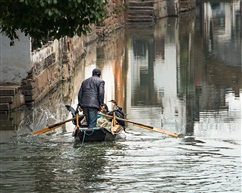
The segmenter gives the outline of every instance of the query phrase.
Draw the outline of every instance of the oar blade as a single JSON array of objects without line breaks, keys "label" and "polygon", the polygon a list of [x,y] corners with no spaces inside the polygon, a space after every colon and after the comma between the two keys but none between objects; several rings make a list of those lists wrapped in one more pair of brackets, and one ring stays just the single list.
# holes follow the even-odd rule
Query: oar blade
[{"label": "oar blade", "polygon": [[165,130],[160,128],[156,128],[149,126],[137,123],[134,123],[132,124],[141,128],[145,128],[144,129],[157,132],[168,135],[173,137],[180,138],[182,137],[181,134],[179,134]]},{"label": "oar blade", "polygon": [[[183,138],[183,135],[181,134],[179,134],[172,132],[159,128],[155,128],[151,126],[146,125],[132,121],[125,119],[121,119],[123,118],[116,117],[117,120],[121,120],[129,123],[133,123],[132,124],[141,128],[143,128],[147,130],[153,131],[161,133],[166,134],[173,137],[179,138]],[[114,117],[109,115],[103,114],[100,113],[100,115],[105,117],[108,118],[112,118]]]},{"label": "oar blade", "polygon": [[38,130],[32,132],[33,135],[38,134],[47,133],[45,132],[51,131],[57,128],[62,126],[66,123],[75,119],[76,118],[72,118],[65,121],[61,122],[60,122],[45,128]]},{"label": "oar blade", "polygon": [[57,128],[62,126],[66,124],[64,123],[60,124],[59,124],[54,127],[47,127],[36,131],[32,132],[33,135],[45,133],[56,129]]},{"label": "oar blade", "polygon": [[159,128],[154,128],[151,130],[153,130],[160,133],[166,134],[170,136],[178,138],[182,138],[184,136],[182,134],[178,134],[174,132],[169,131]]}]

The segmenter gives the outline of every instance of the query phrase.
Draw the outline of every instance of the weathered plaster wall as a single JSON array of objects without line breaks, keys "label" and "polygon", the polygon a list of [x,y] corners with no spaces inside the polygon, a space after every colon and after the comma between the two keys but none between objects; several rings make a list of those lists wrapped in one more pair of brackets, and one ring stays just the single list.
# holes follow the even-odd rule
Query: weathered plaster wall
[{"label": "weathered plaster wall", "polygon": [[10,42],[9,38],[1,34],[0,35],[0,83],[3,84],[11,83],[12,84],[20,84],[21,80],[27,76],[27,72],[32,66],[31,60],[30,59],[31,51],[30,38],[25,36],[21,33],[19,33],[19,40],[20,41],[16,40],[14,46],[10,46]]},{"label": "weathered plaster wall", "polygon": [[168,13],[167,6],[167,1],[165,0],[159,0],[161,1],[156,1],[155,5],[154,3],[154,8],[155,16],[158,18],[162,18],[167,17]]},{"label": "weathered plaster wall", "polygon": [[180,9],[179,0],[171,0],[167,1],[167,10],[168,16],[178,16],[179,14]]},{"label": "weathered plaster wall", "polygon": [[155,14],[157,18],[162,18],[170,16],[178,16],[179,14],[179,0],[168,0],[170,1],[164,0],[158,0],[160,1],[155,1],[156,3],[154,4],[154,8]]}]

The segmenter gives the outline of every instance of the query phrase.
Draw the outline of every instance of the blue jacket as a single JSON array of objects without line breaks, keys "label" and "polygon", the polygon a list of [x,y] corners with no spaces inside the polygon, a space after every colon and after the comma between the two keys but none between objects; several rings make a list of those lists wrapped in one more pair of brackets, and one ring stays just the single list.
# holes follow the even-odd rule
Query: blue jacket
[{"label": "blue jacket", "polygon": [[97,76],[95,75],[83,81],[80,88],[78,95],[78,103],[81,108],[84,107],[90,107],[100,109],[100,105],[104,103],[104,93],[105,81],[104,81],[100,78]]}]

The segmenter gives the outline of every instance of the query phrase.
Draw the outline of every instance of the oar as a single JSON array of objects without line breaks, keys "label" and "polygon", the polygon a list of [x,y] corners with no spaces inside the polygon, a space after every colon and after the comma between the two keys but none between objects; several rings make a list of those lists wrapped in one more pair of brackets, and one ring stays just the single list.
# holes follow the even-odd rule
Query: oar
[{"label": "oar", "polygon": [[72,118],[65,121],[61,122],[55,124],[39,130],[37,130],[31,133],[34,135],[37,134],[41,134],[55,129],[62,126],[66,123],[70,121],[74,120],[77,118]]},{"label": "oar", "polygon": [[[136,126],[149,130],[165,134],[169,135],[173,137],[179,138],[183,138],[183,135],[181,134],[179,134],[172,132],[159,128],[157,128],[150,126],[139,123],[125,119],[117,117],[115,118],[118,120],[119,120],[131,123]],[[105,117],[108,118],[113,118],[113,116],[108,115],[100,113],[99,113],[100,115]]]}]

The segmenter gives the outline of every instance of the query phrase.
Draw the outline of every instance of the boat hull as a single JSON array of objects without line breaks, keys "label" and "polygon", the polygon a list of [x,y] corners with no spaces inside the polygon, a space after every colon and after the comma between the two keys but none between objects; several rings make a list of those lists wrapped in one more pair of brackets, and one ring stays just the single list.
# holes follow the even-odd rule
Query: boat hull
[{"label": "boat hull", "polygon": [[[80,118],[79,116],[79,122],[78,126],[79,128],[74,137],[75,138],[75,142],[82,142],[80,143],[87,142],[96,142],[109,141],[113,141],[117,139],[125,139],[125,135],[121,134],[124,130],[124,122],[119,122],[118,120],[116,124],[112,124],[112,119],[108,121],[104,118],[105,119],[98,118],[101,119],[101,123],[98,123],[99,127],[91,129],[86,128],[88,124],[84,123],[82,123],[84,119],[84,115]],[[69,105],[65,105],[68,110],[69,111],[70,111],[73,117],[73,118],[77,117],[76,116],[77,113],[75,109]],[[119,107],[119,109],[114,111],[117,117],[122,117],[122,119],[124,115],[122,111],[122,108]],[[76,120],[77,119],[74,119],[73,124],[77,127]],[[104,125],[105,122],[105,127]]]},{"label": "boat hull", "polygon": [[92,129],[84,128],[80,128],[78,131],[76,136],[75,137],[75,141],[78,142],[78,141],[83,142],[96,142],[109,141],[113,141],[117,138],[118,134],[113,134],[106,129],[104,128],[96,128]]}]

